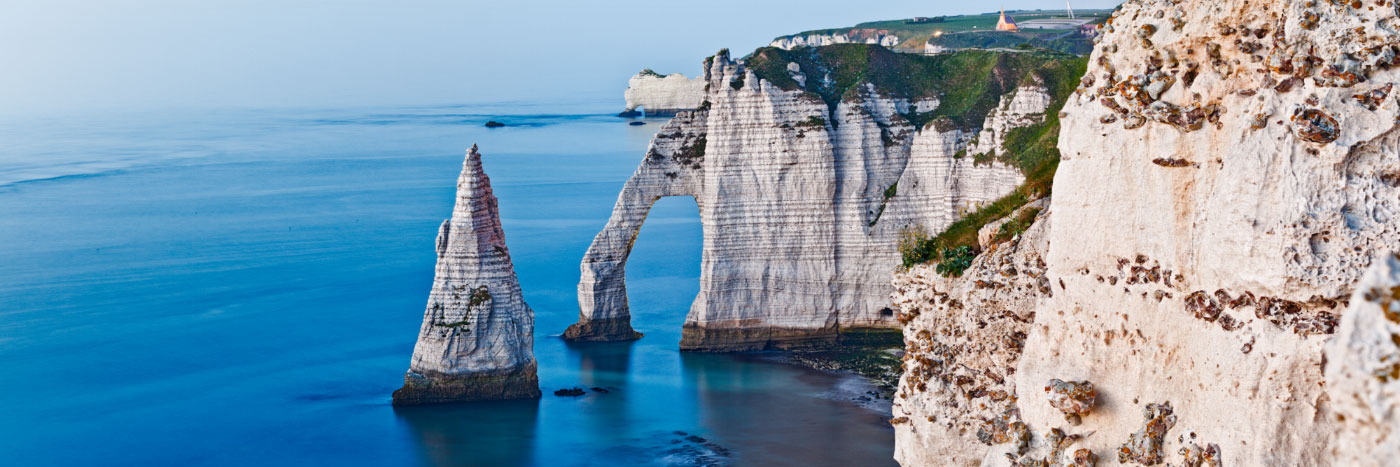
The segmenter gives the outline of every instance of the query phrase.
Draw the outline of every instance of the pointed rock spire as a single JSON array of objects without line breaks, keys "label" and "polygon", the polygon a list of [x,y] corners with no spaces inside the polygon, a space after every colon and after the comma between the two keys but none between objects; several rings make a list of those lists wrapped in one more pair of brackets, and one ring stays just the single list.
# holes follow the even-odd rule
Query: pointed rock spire
[{"label": "pointed rock spire", "polygon": [[457,197],[452,216],[441,225],[437,239],[436,273],[423,321],[404,386],[393,393],[393,404],[404,405],[479,400],[534,398],[540,396],[533,352],[534,313],[524,301],[502,231],[496,199],[482,165],[477,148],[474,144],[467,154],[457,186]]}]

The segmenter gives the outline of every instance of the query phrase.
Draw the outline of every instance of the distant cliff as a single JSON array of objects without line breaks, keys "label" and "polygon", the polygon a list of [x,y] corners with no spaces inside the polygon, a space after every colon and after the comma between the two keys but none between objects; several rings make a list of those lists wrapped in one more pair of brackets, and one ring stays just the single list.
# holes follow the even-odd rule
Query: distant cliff
[{"label": "distant cliff", "polygon": [[946,278],[925,264],[896,275],[896,300],[907,343],[905,373],[895,402],[896,458],[904,465],[1081,465],[1115,463],[1191,465],[1395,465],[1400,445],[1400,266],[1400,154],[1400,106],[1392,92],[1400,74],[1400,17],[1395,3],[1286,0],[1130,0],[1106,22],[1081,85],[1064,106],[1052,200],[1017,235],[986,245],[961,278]]},{"label": "distant cliff", "polygon": [[844,32],[807,33],[778,37],[771,42],[769,46],[787,50],[799,47],[816,47],[848,43],[880,45],[886,47],[893,47],[899,45],[901,41],[899,37],[885,30],[869,29],[852,29]]},{"label": "distant cliff", "polygon": [[593,241],[581,265],[580,319],[564,336],[587,341],[637,338],[631,326],[624,280],[626,258],[653,201],[664,196],[693,196],[699,206],[704,232],[700,291],[685,322],[682,349],[731,350],[780,347],[830,339],[844,329],[899,326],[888,303],[890,273],[902,260],[896,244],[902,230],[913,227],[936,232],[977,206],[1005,196],[1024,182],[1023,167],[1010,158],[968,156],[965,149],[996,144],[1008,128],[1042,122],[1053,99],[1064,101],[1083,60],[1061,54],[968,52],[932,57],[894,53],[880,46],[847,44],[794,52],[767,47],[738,62],[723,51],[705,62],[707,90],[698,110],[682,112],[660,129],[635,174],[624,186],[609,222]]},{"label": "distant cliff", "polygon": [[[679,73],[663,76],[647,68],[630,78],[624,94],[627,106],[623,116],[637,116],[641,112],[648,116],[670,116],[685,110],[693,110],[698,107],[705,97],[705,80],[700,78],[690,79]],[[639,108],[644,110],[638,112]]]}]

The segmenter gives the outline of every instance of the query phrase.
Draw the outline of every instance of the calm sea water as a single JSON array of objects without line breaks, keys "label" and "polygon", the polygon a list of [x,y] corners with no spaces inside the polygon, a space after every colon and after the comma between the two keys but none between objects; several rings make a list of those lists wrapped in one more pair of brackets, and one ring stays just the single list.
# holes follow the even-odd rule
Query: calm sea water
[{"label": "calm sea water", "polygon": [[[627,271],[634,326],[648,335],[634,344],[567,345],[556,336],[577,317],[578,262],[660,122],[635,128],[610,115],[614,101],[567,104],[111,114],[0,121],[0,465],[709,465],[890,465],[893,440],[887,405],[861,406],[851,400],[869,388],[861,379],[782,365],[771,355],[690,354],[677,351],[683,317],[697,291],[701,231],[693,199],[663,198],[643,228]],[[388,395],[402,383],[432,280],[436,228],[450,213],[464,148],[480,144],[526,299],[537,313],[537,354],[543,400],[393,409]],[[607,388],[580,398],[555,397],[552,390],[575,386]],[[489,118],[513,125],[492,131],[481,127]]]}]

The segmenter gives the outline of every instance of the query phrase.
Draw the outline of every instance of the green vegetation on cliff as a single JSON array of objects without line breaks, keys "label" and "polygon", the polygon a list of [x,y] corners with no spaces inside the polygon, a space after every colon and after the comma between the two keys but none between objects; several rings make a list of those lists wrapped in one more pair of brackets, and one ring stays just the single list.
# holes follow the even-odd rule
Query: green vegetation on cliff
[{"label": "green vegetation on cliff", "polygon": [[[787,50],[765,46],[744,59],[745,66],[766,82],[785,90],[804,90],[823,100],[832,112],[840,102],[858,99],[862,88],[871,83],[879,95],[916,101],[935,97],[940,104],[930,112],[911,112],[902,116],[919,129],[936,124],[940,132],[958,128],[968,131],[980,130],[988,114],[1000,103],[1002,97],[1024,85],[1042,85],[1053,98],[1042,122],[1008,131],[1002,148],[976,158],[977,163],[988,163],[993,159],[1018,168],[1026,177],[1026,182],[1008,195],[966,215],[932,238],[922,232],[908,232],[900,243],[905,267],[932,261],[949,262],[940,272],[959,275],[973,254],[980,252],[976,234],[983,225],[1007,216],[1030,201],[1049,195],[1060,157],[1058,149],[1059,113],[1087,69],[1087,57],[1044,50],[1013,52],[970,50],[938,55],[901,54],[877,45],[840,44],[828,46]],[[796,62],[805,80],[796,80],[787,66]],[[1030,220],[1020,218],[1017,228],[1023,230]]]},{"label": "green vegetation on cliff", "polygon": [[[906,267],[933,261],[944,261],[947,252],[961,251],[965,247],[974,252],[981,250],[976,234],[987,223],[1006,217],[1032,200],[1050,195],[1054,176],[1060,160],[1058,141],[1060,130],[1059,113],[1087,69],[1087,57],[1059,62],[1043,69],[1041,76],[1053,100],[1042,123],[1013,129],[1006,135],[1002,150],[997,152],[997,159],[1020,169],[1026,175],[1026,181],[1012,193],[964,216],[937,235],[930,238],[920,232],[906,232],[901,243],[903,262]],[[1010,228],[1022,230],[1030,223],[1030,219],[1014,219],[1019,224]],[[949,275],[959,275],[961,271],[948,270]]]},{"label": "green vegetation on cliff", "polygon": [[[986,115],[999,103],[1001,96],[1024,84],[1037,80],[1057,83],[1077,67],[1082,75],[1084,60],[1071,55],[1045,51],[1014,53],[983,51],[968,51],[930,56],[898,53],[877,45],[859,44],[840,44],[828,46],[787,50],[771,47],[760,48],[745,59],[745,65],[759,77],[784,90],[802,89],[817,95],[832,109],[843,100],[855,99],[863,84],[873,84],[878,92],[886,96],[916,100],[933,97],[939,99],[940,105],[931,112],[904,115],[914,124],[921,127],[931,121],[946,119],[961,128],[969,130],[980,128]],[[787,66],[796,62],[805,77],[805,86],[790,75]]]},{"label": "green vegetation on cliff", "polygon": [[926,43],[950,49],[1046,49],[1078,55],[1086,55],[1092,51],[1093,45],[1091,38],[1076,34],[1047,34],[1035,32],[1018,32],[980,31],[973,32],[944,34],[928,39]]}]

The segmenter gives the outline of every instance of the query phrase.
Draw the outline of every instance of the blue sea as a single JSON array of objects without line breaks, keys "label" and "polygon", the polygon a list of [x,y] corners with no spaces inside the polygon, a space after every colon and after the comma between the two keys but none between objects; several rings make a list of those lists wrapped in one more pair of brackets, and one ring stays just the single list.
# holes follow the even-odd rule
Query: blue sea
[{"label": "blue sea", "polygon": [[[663,119],[632,127],[613,115],[621,102],[517,103],[420,107],[190,110],[66,115],[0,119],[0,465],[530,465],[553,466],[672,465],[893,465],[888,403],[856,401],[870,386],[862,378],[789,366],[775,354],[702,354],[678,352],[681,324],[698,287],[701,229],[694,200],[663,198],[646,221],[627,269],[634,326],[647,336],[634,343],[570,345],[556,336],[577,319],[578,263]],[[389,394],[402,384],[432,282],[436,228],[450,213],[465,148],[479,143],[526,300],[537,313],[535,350],[544,397],[538,401],[479,403],[394,409]],[[578,398],[553,396],[553,390],[577,386],[607,388]],[[496,130],[482,127],[490,119],[510,125]]]}]

